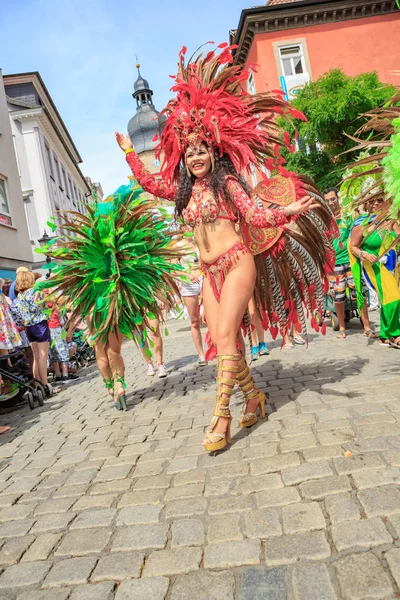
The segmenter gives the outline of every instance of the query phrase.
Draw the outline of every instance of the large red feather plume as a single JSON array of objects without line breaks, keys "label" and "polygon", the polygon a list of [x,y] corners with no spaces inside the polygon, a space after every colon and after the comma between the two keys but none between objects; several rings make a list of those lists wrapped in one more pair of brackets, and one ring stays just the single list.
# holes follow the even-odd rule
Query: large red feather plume
[{"label": "large red feather plume", "polygon": [[[167,118],[157,149],[158,157],[164,156],[164,160],[161,171],[164,177],[170,180],[176,180],[185,149],[190,145],[197,145],[203,141],[218,155],[228,154],[238,172],[250,170],[251,164],[259,167],[266,166],[281,160],[274,149],[283,145],[290,146],[289,138],[282,140],[276,121],[276,116],[283,115],[287,118],[305,118],[302,114],[292,108],[282,97],[281,93],[265,92],[251,96],[246,90],[249,70],[233,64],[232,50],[237,47],[222,43],[214,50],[209,52],[204,56],[200,49],[185,63],[186,46],[179,53],[178,71],[172,90],[177,96],[169,102],[162,112]],[[254,65],[250,65],[249,69],[254,70]]]}]

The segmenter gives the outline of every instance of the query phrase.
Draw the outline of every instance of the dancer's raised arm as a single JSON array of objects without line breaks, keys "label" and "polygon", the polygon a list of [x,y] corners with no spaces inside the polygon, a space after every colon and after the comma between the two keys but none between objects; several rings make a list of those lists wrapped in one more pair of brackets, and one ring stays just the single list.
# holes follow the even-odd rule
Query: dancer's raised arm
[{"label": "dancer's raised arm", "polygon": [[174,201],[176,196],[176,186],[172,184],[169,184],[148,171],[134,150],[133,145],[129,137],[116,132],[115,134],[117,142],[121,149],[125,152],[127,161],[135,178],[146,192],[150,193],[157,197],[168,200]]},{"label": "dancer's raised arm", "polygon": [[319,206],[311,196],[305,196],[299,200],[283,208],[270,209],[258,208],[245,191],[238,181],[233,178],[229,178],[228,183],[228,189],[232,197],[232,201],[243,217],[246,223],[253,227],[265,228],[270,227],[278,227],[286,224],[290,222],[292,216],[305,213],[308,210]]}]

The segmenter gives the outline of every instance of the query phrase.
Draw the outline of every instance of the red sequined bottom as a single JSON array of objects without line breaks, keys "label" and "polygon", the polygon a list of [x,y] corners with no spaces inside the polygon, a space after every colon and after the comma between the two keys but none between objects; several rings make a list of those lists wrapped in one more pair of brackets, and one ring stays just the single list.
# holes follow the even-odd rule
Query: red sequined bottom
[{"label": "red sequined bottom", "polygon": [[216,298],[219,303],[223,285],[227,275],[232,268],[237,262],[241,255],[251,254],[249,249],[243,242],[238,242],[231,247],[231,248],[212,263],[205,263],[201,260],[201,268],[205,276],[208,280]]}]

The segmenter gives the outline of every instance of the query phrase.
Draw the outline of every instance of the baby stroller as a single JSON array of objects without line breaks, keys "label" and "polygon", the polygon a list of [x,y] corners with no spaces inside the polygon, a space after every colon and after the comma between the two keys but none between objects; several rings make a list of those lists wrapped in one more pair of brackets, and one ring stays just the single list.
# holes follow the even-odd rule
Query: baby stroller
[{"label": "baby stroller", "polygon": [[76,363],[77,368],[83,367],[87,367],[96,360],[95,349],[89,345],[85,339],[83,332],[80,330],[76,330],[73,335],[72,340],[76,345],[77,349],[75,354],[72,358],[72,361]]},{"label": "baby stroller", "polygon": [[0,378],[2,382],[0,385],[0,407],[5,406],[9,407],[15,405],[25,397],[32,411],[35,407],[35,403],[43,407],[45,396],[51,394],[41,383],[33,378],[30,372],[30,368],[25,359],[23,351],[19,350],[0,357]]},{"label": "baby stroller", "polygon": [[[329,292],[325,295],[322,316],[322,320],[320,314],[316,312],[315,317],[318,324],[320,326],[325,318],[329,318],[331,323],[332,329],[335,331],[339,331],[339,321],[337,316],[332,294]],[[349,289],[346,289],[345,312],[345,322],[347,323],[354,318],[358,318],[363,326],[357,306],[357,301],[351,297]]]}]

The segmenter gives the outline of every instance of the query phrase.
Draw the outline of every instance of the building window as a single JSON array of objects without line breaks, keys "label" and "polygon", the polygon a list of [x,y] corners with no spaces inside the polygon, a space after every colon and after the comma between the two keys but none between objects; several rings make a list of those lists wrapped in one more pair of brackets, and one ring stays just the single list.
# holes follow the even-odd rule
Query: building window
[{"label": "building window", "polygon": [[250,72],[247,83],[248,93],[252,95],[255,95],[256,93],[256,88],[255,84],[254,75],[252,71],[250,71]]},{"label": "building window", "polygon": [[10,213],[8,198],[6,181],[0,177],[0,223],[8,225],[12,225],[12,221]]},{"label": "building window", "polygon": [[306,73],[306,68],[305,66],[303,53],[301,44],[297,45],[289,46],[279,48],[280,60],[283,74],[287,77],[290,76],[295,76],[301,74]]},{"label": "building window", "polygon": [[61,190],[63,190],[63,184],[61,179],[60,172],[59,163],[57,158],[55,154],[53,154],[54,163],[55,167],[56,174],[57,176],[58,184]]},{"label": "building window", "polygon": [[70,176],[68,176],[68,180],[69,186],[70,196],[69,196],[73,201],[73,188]]},{"label": "building window", "polygon": [[75,204],[78,200],[77,188],[76,188],[75,184],[73,184],[74,194],[74,202]]},{"label": "building window", "polygon": [[69,191],[68,187],[67,178],[64,168],[62,168],[62,172],[63,176],[64,186],[66,194],[66,195],[69,199]]},{"label": "building window", "polygon": [[51,153],[48,145],[45,142],[45,150],[49,173],[52,179],[55,180],[55,178],[53,166],[51,158]]}]

